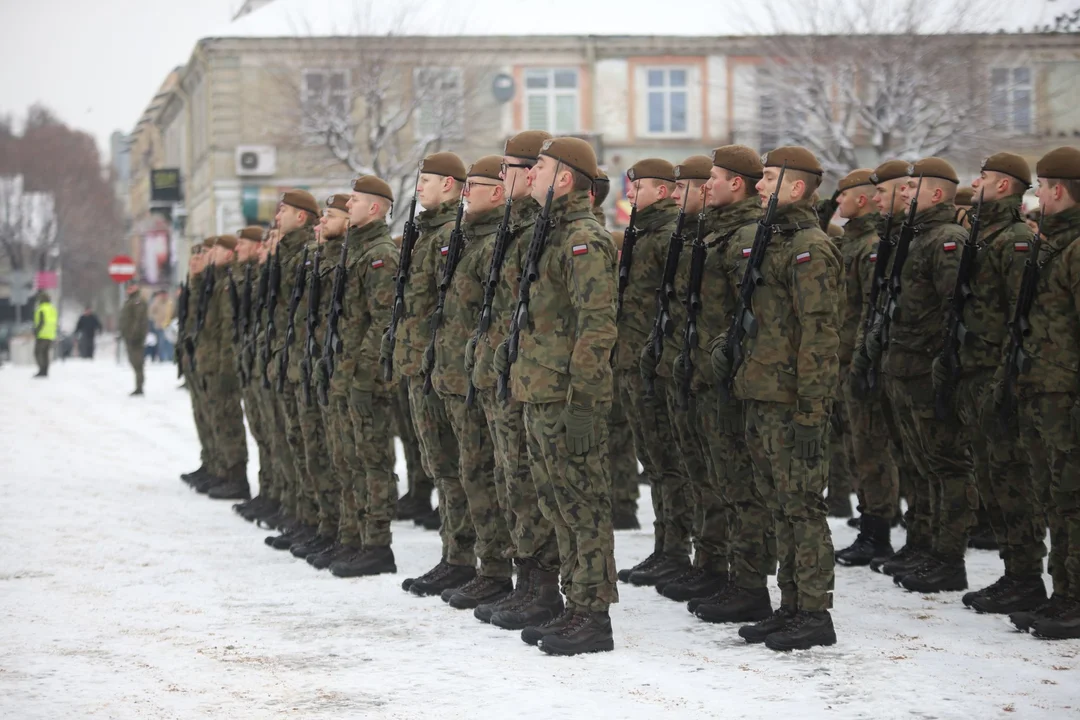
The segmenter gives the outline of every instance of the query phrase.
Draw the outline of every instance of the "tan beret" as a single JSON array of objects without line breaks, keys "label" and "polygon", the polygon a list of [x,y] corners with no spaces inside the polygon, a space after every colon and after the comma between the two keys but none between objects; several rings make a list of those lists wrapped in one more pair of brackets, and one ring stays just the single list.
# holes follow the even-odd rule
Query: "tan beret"
[{"label": "tan beret", "polygon": [[823,170],[816,156],[806,148],[799,146],[783,146],[763,154],[761,161],[764,167],[780,167],[785,166],[789,169],[817,175],[823,175]]},{"label": "tan beret", "polygon": [[912,165],[906,161],[900,160],[890,160],[881,164],[874,170],[870,176],[870,181],[876,185],[893,180],[910,176],[914,173],[914,169]]},{"label": "tan beret", "polygon": [[997,172],[1008,175],[1022,182],[1026,186],[1031,187],[1031,173],[1029,165],[1021,156],[1006,152],[1001,152],[990,156],[983,161],[981,171]]},{"label": "tan beret", "polygon": [[451,152],[441,152],[426,156],[421,163],[421,172],[446,177],[450,177],[460,182],[464,182],[466,178],[466,166],[459,156]]},{"label": "tan beret", "polygon": [[763,175],[763,167],[760,155],[751,148],[741,145],[728,145],[713,149],[712,164],[730,172],[754,179],[760,179]]},{"label": "tan beret", "polygon": [[855,187],[864,186],[873,186],[874,184],[871,179],[872,171],[869,169],[858,169],[851,172],[838,182],[837,187],[838,191],[844,191]]},{"label": "tan beret", "polygon": [[1066,146],[1051,151],[1042,157],[1036,165],[1036,175],[1041,178],[1071,180],[1080,179],[1080,149]]},{"label": "tan beret", "polygon": [[394,200],[393,192],[388,183],[374,175],[362,175],[354,180],[352,188],[354,192],[378,196],[386,199],[392,203]]},{"label": "tan beret", "polygon": [[957,190],[953,201],[955,206],[964,207],[970,207],[973,205],[974,191],[971,187],[965,187]]},{"label": "tan beret", "polygon": [[335,209],[343,212],[347,212],[347,203],[350,197],[348,194],[338,193],[327,197],[324,203],[325,209]]},{"label": "tan beret", "polygon": [[943,159],[938,157],[928,157],[915,162],[912,167],[911,176],[916,177],[933,178],[946,180],[959,185],[959,179],[955,170],[950,163]]},{"label": "tan beret", "polygon": [[238,231],[239,239],[257,242],[261,242],[264,236],[265,232],[263,228],[259,226],[248,226]]},{"label": "tan beret", "polygon": [[304,190],[296,189],[283,192],[279,201],[284,204],[310,213],[316,216],[320,215],[321,211],[317,202],[312,194]]},{"label": "tan beret", "polygon": [[695,155],[686,159],[674,167],[674,175],[676,180],[709,180],[713,164],[711,158],[703,155]]},{"label": "tan beret", "polygon": [[648,158],[639,161],[629,168],[626,173],[629,180],[634,181],[645,179],[655,179],[670,182],[675,182],[675,170],[673,164],[665,160],[657,158]]},{"label": "tan beret", "polygon": [[507,140],[504,147],[504,155],[535,162],[539,156],[543,143],[553,137],[549,132],[537,130],[529,130],[517,134]]},{"label": "tan beret", "polygon": [[212,248],[215,244],[217,239],[215,235],[204,239],[203,243],[203,247],[208,248]]},{"label": "tan beret", "polygon": [[495,155],[486,155],[474,162],[468,169],[467,176],[483,178],[499,181],[501,172],[502,157]]},{"label": "tan beret", "polygon": [[238,238],[234,235],[223,235],[217,237],[216,244],[230,250],[235,250],[238,243]]},{"label": "tan beret", "polygon": [[599,172],[596,155],[592,146],[587,142],[578,138],[570,137],[559,137],[546,140],[541,148],[540,154],[556,160],[585,175],[593,180]]}]

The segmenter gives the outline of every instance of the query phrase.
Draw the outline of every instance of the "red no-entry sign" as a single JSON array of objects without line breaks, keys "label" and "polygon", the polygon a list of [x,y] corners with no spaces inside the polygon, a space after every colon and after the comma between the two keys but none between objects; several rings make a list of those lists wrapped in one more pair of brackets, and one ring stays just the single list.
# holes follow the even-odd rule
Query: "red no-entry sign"
[{"label": "red no-entry sign", "polygon": [[116,283],[124,283],[134,278],[136,271],[135,261],[127,255],[118,255],[110,260],[108,267],[108,273],[111,279]]}]

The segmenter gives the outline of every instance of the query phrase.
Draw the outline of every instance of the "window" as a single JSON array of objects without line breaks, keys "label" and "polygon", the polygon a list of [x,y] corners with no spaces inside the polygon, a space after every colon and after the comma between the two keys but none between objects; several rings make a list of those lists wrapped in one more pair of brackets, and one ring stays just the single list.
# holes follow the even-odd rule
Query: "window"
[{"label": "window", "polygon": [[993,125],[996,130],[1018,134],[1031,134],[1033,127],[1032,107],[1033,95],[1032,69],[1025,67],[1014,68],[993,68],[991,72],[991,117]]},{"label": "window", "polygon": [[688,70],[684,68],[653,68],[647,70],[647,130],[649,135],[685,135],[688,131]]},{"label": "window", "polygon": [[419,135],[458,140],[464,137],[464,118],[465,110],[463,80],[461,70],[456,68],[419,68],[414,71],[414,91],[417,104],[417,128]]},{"label": "window", "polygon": [[770,71],[766,68],[758,68],[758,85],[760,89],[758,100],[758,120],[760,136],[757,146],[765,152],[780,145],[780,137],[779,120],[780,110],[775,88]]},{"label": "window", "polygon": [[351,108],[347,70],[306,70],[303,72],[302,97],[303,105],[306,112],[319,114],[328,113],[333,117],[345,117]]},{"label": "window", "polygon": [[526,112],[526,129],[547,131],[557,135],[578,132],[579,108],[579,83],[577,69],[527,69],[524,76]]}]

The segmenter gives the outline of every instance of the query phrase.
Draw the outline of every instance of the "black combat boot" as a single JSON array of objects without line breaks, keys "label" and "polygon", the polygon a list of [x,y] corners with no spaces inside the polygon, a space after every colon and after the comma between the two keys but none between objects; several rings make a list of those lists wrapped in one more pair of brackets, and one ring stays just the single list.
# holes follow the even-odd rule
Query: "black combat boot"
[{"label": "black combat boot", "polygon": [[617,507],[613,512],[612,517],[613,529],[617,531],[630,530],[640,530],[640,523],[636,515],[636,506],[630,505]]},{"label": "black combat boot", "polygon": [[396,507],[396,517],[400,520],[413,520],[419,517],[429,515],[432,511],[430,493],[426,498],[419,495],[415,495],[411,492],[408,492],[398,500]]},{"label": "black combat boot", "polygon": [[474,617],[483,622],[489,623],[493,614],[500,611],[514,609],[525,599],[531,596],[531,590],[532,586],[531,575],[537,567],[536,561],[531,559],[515,561],[518,566],[516,583],[512,592],[492,602],[479,603],[474,610]]},{"label": "black combat boot", "polygon": [[[564,613],[564,606],[559,584],[558,573],[554,571],[544,571],[538,567],[531,572],[531,593],[522,600],[517,606],[493,613],[490,618],[490,623],[497,627],[510,630],[521,630],[541,626]],[[523,632],[522,638],[527,638]],[[530,644],[536,644],[534,639]]]},{"label": "black combat boot", "polygon": [[941,558],[930,552],[924,552],[917,564],[910,564],[894,573],[893,578],[894,585],[901,586],[903,581],[907,576],[926,573],[942,563]]},{"label": "black combat boot", "polygon": [[828,507],[827,513],[829,517],[838,518],[851,518],[853,514],[853,509],[850,494],[843,493],[835,495],[830,491],[826,499]]},{"label": "black combat boot", "polygon": [[693,598],[687,602],[687,609],[691,614],[695,614],[698,607],[704,604],[721,604],[726,602],[727,596],[739,590],[730,579],[728,583],[710,595],[703,597]]},{"label": "black combat boot", "polygon": [[663,589],[662,595],[670,599],[681,602],[692,600],[696,598],[706,598],[728,586],[731,577],[726,573],[719,573],[704,569],[700,569],[695,577],[689,577],[684,580],[668,582]]},{"label": "black combat boot", "polygon": [[1044,603],[1034,610],[1014,612],[1009,615],[1010,622],[1020,631],[1027,632],[1032,628],[1035,622],[1045,619],[1055,619],[1068,607],[1068,601],[1063,595],[1055,593]]},{"label": "black combat boot", "polygon": [[965,561],[961,559],[942,560],[929,565],[924,565],[922,569],[906,575],[901,579],[900,583],[906,590],[922,593],[930,593],[960,591],[966,590],[968,586]]},{"label": "black combat boot", "polygon": [[441,516],[437,508],[426,514],[414,517],[414,524],[421,526],[426,530],[433,530],[438,531],[441,527]]},{"label": "black combat boot", "polygon": [[[396,574],[397,570],[394,554],[390,546],[368,546],[360,550],[332,561],[329,567],[330,571],[334,576],[343,578],[369,576],[384,574]],[[427,578],[442,568],[446,564],[442,562],[422,578]],[[403,583],[402,588],[407,591],[415,580],[410,578]]]},{"label": "black combat boot", "polygon": [[668,555],[664,554],[647,568],[631,572],[629,578],[630,583],[637,586],[650,586],[681,575],[690,568],[690,559],[684,555]]},{"label": "black combat boot", "polygon": [[634,572],[648,568],[662,557],[662,552],[658,550],[654,550],[650,555],[636,565],[628,569],[619,570],[617,574],[618,580],[622,582],[629,582],[630,575]]},{"label": "black combat boot", "polygon": [[513,583],[511,578],[492,578],[481,575],[477,575],[474,579],[454,592],[447,601],[450,606],[456,609],[473,609],[483,603],[493,603],[509,595],[513,590]]},{"label": "black combat boot", "polygon": [[206,494],[212,489],[227,482],[224,478],[217,476],[206,474],[197,482],[192,486],[199,494]]},{"label": "black combat boot", "polygon": [[188,473],[182,473],[180,477],[186,484],[192,485],[193,484],[207,474],[207,469],[204,465],[200,465],[200,467],[193,471]]},{"label": "black combat boot", "polygon": [[993,531],[986,510],[980,509],[977,513],[977,523],[975,527],[971,529],[968,541],[968,547],[975,549],[990,550],[998,550],[999,546]]},{"label": "black combat boot", "polygon": [[252,516],[257,513],[269,502],[269,498],[265,495],[261,493],[250,499],[240,501],[232,506],[233,511],[238,514],[246,520],[250,521],[249,515]]},{"label": "black combat boot", "polygon": [[800,610],[796,615],[793,621],[787,624],[780,630],[766,636],[764,641],[767,648],[777,651],[803,650],[820,646],[830,646],[836,643],[836,637],[831,615],[827,610],[815,612]]},{"label": "black combat boot", "polygon": [[335,561],[346,557],[350,557],[358,552],[359,548],[355,546],[343,544],[335,540],[332,546],[321,552],[309,554],[305,559],[311,565],[317,569],[326,569]]},{"label": "black combat boot", "polygon": [[994,614],[1010,614],[1016,612],[1035,609],[1047,602],[1046,590],[1041,575],[1025,576],[1012,576],[1006,575],[1002,584],[992,591],[978,594],[967,604],[978,612]]},{"label": "black combat boot", "polygon": [[736,623],[755,622],[764,620],[772,614],[771,600],[767,588],[757,588],[751,589],[732,586],[729,592],[724,595],[718,604],[702,603],[697,606],[695,614],[699,619],[712,623]]},{"label": "black combat boot", "polygon": [[854,516],[849,518],[846,522],[847,526],[858,530],[861,526],[861,516]]},{"label": "black combat boot", "polygon": [[883,518],[864,514],[860,518],[860,532],[853,544],[835,553],[835,563],[846,566],[865,566],[876,560],[884,561],[894,555],[890,540],[890,529],[889,522]]},{"label": "black combat boot", "polygon": [[313,526],[301,525],[292,532],[288,532],[278,536],[267,538],[267,543],[277,550],[288,550],[295,544],[301,544],[309,542],[317,537],[317,529]]},{"label": "black combat boot", "polygon": [[428,579],[417,578],[408,591],[417,596],[424,596],[439,595],[448,588],[459,588],[473,579],[476,575],[475,566],[455,565],[447,564],[443,573]]},{"label": "black combat boot", "polygon": [[908,572],[914,566],[920,565],[925,559],[926,553],[921,549],[910,544],[906,544],[890,558],[884,561],[872,560],[870,564],[871,570],[892,576],[899,571]]},{"label": "black combat boot", "polygon": [[212,499],[231,500],[250,499],[250,490],[248,480],[237,478],[225,482],[210,489],[207,493],[208,497]]},{"label": "black combat boot", "polygon": [[1040,617],[1035,620],[1031,628],[1032,635],[1045,639],[1080,639],[1080,601],[1070,598],[1064,600],[1054,617]]},{"label": "black combat boot", "polygon": [[[444,560],[440,560],[439,563],[430,570],[419,577],[415,578],[407,578],[403,581],[401,586],[404,591],[408,592],[413,584],[418,581],[427,581],[436,576],[440,576],[448,570],[449,564]],[[334,572],[332,567],[330,571]],[[336,575],[339,573],[333,573]]]},{"label": "black combat boot", "polygon": [[332,547],[335,542],[335,536],[330,536],[317,534],[307,542],[300,542],[292,544],[289,549],[291,554],[298,558],[306,558],[308,555],[320,553]]},{"label": "black combat boot", "polygon": [[[542,623],[535,625],[530,625],[522,629],[521,634],[521,639],[526,643],[532,645],[537,645],[541,639],[549,635],[555,634],[561,630],[573,620],[575,614],[573,609],[567,606],[556,616]],[[496,624],[494,621],[496,616],[494,616],[492,624]]]},{"label": "black combat boot", "polygon": [[261,494],[262,501],[255,507],[250,506],[241,513],[242,517],[250,522],[255,522],[264,520],[272,517],[280,511],[281,507],[279,502]]},{"label": "black combat boot", "polygon": [[614,647],[609,611],[576,612],[572,620],[556,633],[546,635],[539,640],[538,645],[543,652],[553,655],[570,656],[589,653],[613,651]]},{"label": "black combat boot", "polygon": [[671,584],[676,584],[685,582],[695,580],[705,572],[704,568],[691,566],[681,574],[669,578],[658,583],[653,586],[658,594],[663,595],[666,587]]},{"label": "black combat boot", "polygon": [[985,596],[988,597],[1003,591],[1015,581],[1015,578],[1007,573],[988,586],[981,589],[965,593],[961,598],[964,605],[970,607],[974,601]]},{"label": "black combat boot", "polygon": [[774,611],[772,615],[752,625],[745,625],[739,629],[738,634],[749,644],[763,643],[769,635],[780,631],[793,621],[796,615],[795,608],[782,605]]}]

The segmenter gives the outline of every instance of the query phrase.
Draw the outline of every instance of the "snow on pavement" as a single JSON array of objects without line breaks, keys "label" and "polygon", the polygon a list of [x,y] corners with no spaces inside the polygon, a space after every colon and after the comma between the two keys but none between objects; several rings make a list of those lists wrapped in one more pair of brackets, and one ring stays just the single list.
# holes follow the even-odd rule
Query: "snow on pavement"
[{"label": "snow on pavement", "polygon": [[[0,374],[0,717],[20,720],[68,718],[475,718],[479,717],[660,718],[1080,718],[1080,642],[1052,643],[1012,631],[1002,617],[977,615],[961,606],[958,593],[924,597],[894,588],[891,579],[862,570],[838,568],[835,619],[839,641],[835,647],[783,655],[742,642],[733,626],[709,626],[648,588],[620,587],[622,602],[612,609],[616,651],[578,658],[550,658],[510,633],[481,623],[435,598],[416,598],[401,591],[400,581],[425,571],[439,558],[439,536],[405,523],[394,523],[398,575],[341,581],[263,543],[266,533],[237,518],[227,502],[213,502],[183,486],[177,475],[197,465],[198,451],[187,393],[177,390],[173,366],[148,366],[146,398],[129,398],[131,371],[105,359],[56,364],[49,380],[31,380],[32,369],[5,365]],[[635,563],[652,549],[649,532],[619,533],[616,552],[620,567]],[[1001,570],[995,553],[969,551],[969,578],[975,587],[989,584]],[[834,527],[836,547],[846,547],[855,533],[838,521]],[[651,509],[643,487],[641,524],[651,528]],[[257,456],[252,445],[249,475],[254,479]]]}]

